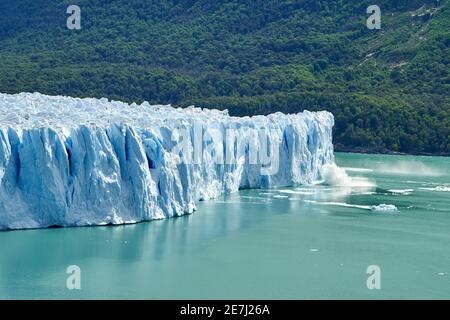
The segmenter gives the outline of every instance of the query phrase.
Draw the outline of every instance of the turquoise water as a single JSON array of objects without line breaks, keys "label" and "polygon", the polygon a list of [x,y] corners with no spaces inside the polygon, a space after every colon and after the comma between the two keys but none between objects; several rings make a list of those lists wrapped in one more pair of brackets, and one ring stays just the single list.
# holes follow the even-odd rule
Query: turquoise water
[{"label": "turquoise water", "polygon": [[[0,233],[0,299],[36,299],[40,298],[61,299],[309,299],[317,298],[358,299],[424,298],[450,299],[450,159],[438,157],[411,157],[375,155],[338,154],[337,161],[340,167],[345,167],[349,176],[365,178],[346,181],[348,186],[322,186],[245,191],[215,200],[200,203],[194,215],[170,220],[115,227],[99,227],[22,231]],[[81,270],[81,290],[67,290],[66,285],[68,265],[78,265]],[[381,290],[368,290],[366,268],[371,265],[378,265],[381,271]],[[382,204],[396,205],[398,211],[374,211],[373,207]]]}]

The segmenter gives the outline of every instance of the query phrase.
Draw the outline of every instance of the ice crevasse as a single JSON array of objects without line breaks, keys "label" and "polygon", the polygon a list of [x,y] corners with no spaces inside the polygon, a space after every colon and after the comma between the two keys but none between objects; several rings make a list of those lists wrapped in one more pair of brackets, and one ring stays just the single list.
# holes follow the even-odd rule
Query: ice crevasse
[{"label": "ice crevasse", "polygon": [[174,108],[170,106],[143,104],[130,104],[104,99],[85,99],[57,96],[48,96],[36,93],[22,93],[17,95],[0,94],[0,230],[131,223],[172,217],[192,213],[198,201],[205,200],[246,188],[266,188],[309,184],[319,180],[321,166],[334,162],[332,139],[333,115],[327,112],[305,112],[288,115],[277,113],[268,116],[232,117],[225,111],[194,108]]}]

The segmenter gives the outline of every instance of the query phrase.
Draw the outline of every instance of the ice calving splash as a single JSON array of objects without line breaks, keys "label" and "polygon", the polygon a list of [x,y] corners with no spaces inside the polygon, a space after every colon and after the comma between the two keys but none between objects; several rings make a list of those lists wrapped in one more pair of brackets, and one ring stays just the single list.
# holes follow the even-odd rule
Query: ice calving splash
[{"label": "ice calving splash", "polygon": [[73,226],[127,223],[166,218],[191,213],[195,210],[197,201],[212,198],[244,188],[265,188],[309,184],[319,180],[321,167],[334,162],[332,140],[333,116],[327,112],[306,112],[290,115],[279,113],[271,115],[239,118],[229,116],[226,111],[209,110],[196,108],[178,109],[168,106],[152,106],[147,103],[130,105],[105,99],[81,99],[57,96],[53,97],[39,94],[22,93],[15,95],[0,94],[0,229],[39,228],[53,226]]},{"label": "ice calving splash", "polygon": [[345,168],[338,167],[335,163],[328,163],[323,166],[321,170],[322,179],[324,184],[337,187],[359,188],[370,189],[376,187],[376,184],[372,181],[364,177],[353,177],[348,175]]}]

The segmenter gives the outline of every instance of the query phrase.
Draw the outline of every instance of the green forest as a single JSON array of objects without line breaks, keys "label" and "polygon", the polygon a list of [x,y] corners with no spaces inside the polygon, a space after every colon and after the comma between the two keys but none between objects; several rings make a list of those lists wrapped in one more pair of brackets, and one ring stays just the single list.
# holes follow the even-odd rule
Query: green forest
[{"label": "green forest", "polygon": [[[450,80],[449,76],[450,14],[450,0],[277,0],[23,0],[1,0],[0,8],[0,93],[34,92],[81,97],[102,97],[130,102],[149,102],[183,107],[191,105],[208,108],[228,109],[233,116],[253,115],[277,112],[296,113],[305,110],[327,110],[333,113],[336,121],[334,134],[335,150],[369,152],[394,152],[424,154],[450,154]],[[81,30],[70,30],[66,27],[67,7],[76,3],[81,9]],[[374,4],[381,8],[381,30],[370,30],[366,24],[368,6]]]}]

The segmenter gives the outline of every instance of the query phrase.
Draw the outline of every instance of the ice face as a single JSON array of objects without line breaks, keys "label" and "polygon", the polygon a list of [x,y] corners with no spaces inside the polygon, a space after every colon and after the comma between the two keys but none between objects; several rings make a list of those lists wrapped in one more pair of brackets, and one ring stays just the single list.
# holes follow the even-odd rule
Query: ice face
[{"label": "ice face", "polygon": [[74,226],[130,223],[178,216],[195,211],[197,201],[209,199],[244,188],[265,188],[309,184],[318,180],[322,166],[334,162],[332,140],[333,116],[327,112],[306,112],[290,115],[279,113],[271,115],[239,118],[229,116],[228,112],[195,108],[178,109],[168,106],[152,106],[147,103],[130,105],[105,99],[82,99],[36,94],[23,93],[15,95],[0,94],[0,229],[43,228],[53,226]]}]

